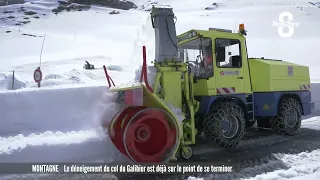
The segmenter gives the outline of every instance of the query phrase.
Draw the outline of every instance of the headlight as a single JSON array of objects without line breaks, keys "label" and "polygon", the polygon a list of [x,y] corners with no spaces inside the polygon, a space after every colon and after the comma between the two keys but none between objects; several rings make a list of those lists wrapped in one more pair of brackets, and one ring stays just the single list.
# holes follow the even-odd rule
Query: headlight
[{"label": "headlight", "polygon": [[189,38],[192,38],[193,37],[193,33],[191,32],[188,34]]}]

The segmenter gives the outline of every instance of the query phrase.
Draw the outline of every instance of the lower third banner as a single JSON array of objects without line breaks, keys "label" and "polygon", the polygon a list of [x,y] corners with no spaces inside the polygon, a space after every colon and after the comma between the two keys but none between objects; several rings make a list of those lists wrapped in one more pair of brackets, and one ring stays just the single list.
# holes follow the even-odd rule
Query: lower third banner
[{"label": "lower third banner", "polygon": [[14,163],[0,163],[0,174],[30,174],[39,173],[43,174],[68,173],[81,173],[85,174],[90,173],[135,173],[158,174],[176,174],[199,173],[225,173],[232,172],[232,167],[223,165],[219,166],[215,166],[208,164],[149,164],[145,165],[141,164],[99,164],[95,163],[83,164],[73,164],[69,163],[61,164],[46,164]]}]

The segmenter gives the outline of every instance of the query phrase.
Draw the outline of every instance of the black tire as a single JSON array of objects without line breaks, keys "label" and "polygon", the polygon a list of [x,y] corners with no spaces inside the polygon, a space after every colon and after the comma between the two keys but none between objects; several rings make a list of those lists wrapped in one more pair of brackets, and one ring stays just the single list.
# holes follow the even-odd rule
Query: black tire
[{"label": "black tire", "polygon": [[277,132],[284,135],[291,135],[295,133],[301,126],[302,112],[302,108],[299,102],[296,100],[292,98],[287,98],[281,102],[279,110],[279,115],[270,119],[270,124],[272,129]]},{"label": "black tire", "polygon": [[[217,144],[218,146],[226,148],[232,148],[236,146],[240,142],[244,135],[245,123],[244,113],[241,107],[235,103],[229,102],[222,102],[212,107],[210,111],[206,117],[204,121],[204,133],[207,139]],[[232,131],[234,133],[228,134],[229,129],[227,132],[223,132],[223,125],[224,119],[228,119],[229,123],[229,127]],[[235,125],[230,128],[230,124]]]},{"label": "black tire", "polygon": [[246,128],[250,128],[254,126],[256,124],[256,120],[252,121],[246,121]]},{"label": "black tire", "polygon": [[193,149],[192,148],[188,146],[189,147],[185,147],[188,149],[188,154],[187,154],[181,149],[180,151],[180,155],[182,159],[186,160],[190,159],[193,155]]}]

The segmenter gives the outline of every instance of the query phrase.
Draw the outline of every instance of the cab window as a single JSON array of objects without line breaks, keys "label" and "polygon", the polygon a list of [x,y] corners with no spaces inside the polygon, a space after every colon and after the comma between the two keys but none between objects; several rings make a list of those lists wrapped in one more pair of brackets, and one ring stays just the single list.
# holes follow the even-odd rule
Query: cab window
[{"label": "cab window", "polygon": [[216,49],[215,47],[216,64],[218,68],[240,68],[242,67],[241,50],[240,44],[240,40],[236,39],[227,39],[219,38],[215,40]]},{"label": "cab window", "polygon": [[208,79],[214,75],[213,66],[213,59],[212,57],[213,53],[212,42],[211,38],[208,38],[200,37],[193,40],[183,44],[179,46],[180,57],[184,62],[188,62],[190,68],[197,79]]}]

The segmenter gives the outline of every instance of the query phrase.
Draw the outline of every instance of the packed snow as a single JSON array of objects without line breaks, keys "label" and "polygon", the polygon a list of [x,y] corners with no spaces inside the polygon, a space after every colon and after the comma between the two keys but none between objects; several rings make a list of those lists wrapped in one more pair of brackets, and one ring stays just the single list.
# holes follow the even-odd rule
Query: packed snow
[{"label": "packed snow", "polygon": [[[149,0],[133,0],[139,8],[130,10],[118,10],[120,14],[108,14],[115,9],[105,7],[93,6],[89,10],[66,12],[54,15],[51,10],[59,6],[57,0],[25,0],[25,4],[17,4],[0,7],[0,112],[1,116],[0,137],[0,162],[53,162],[80,161],[105,162],[126,160],[114,147],[101,128],[102,121],[110,121],[114,114],[120,109],[115,102],[115,95],[108,91],[106,78],[102,66],[106,65],[110,74],[116,85],[126,85],[136,82],[140,76],[142,59],[142,45],[147,46],[147,56],[150,85],[154,82],[154,70],[151,63],[155,54],[154,47],[154,31],[151,25],[148,9],[155,3]],[[250,57],[263,57],[273,59],[279,59],[309,66],[311,75],[313,100],[319,105],[320,99],[317,93],[320,89],[317,85],[320,81],[318,69],[320,65],[317,61],[318,46],[320,42],[320,26],[319,19],[320,15],[319,2],[311,2],[304,0],[275,0],[271,1],[263,0],[258,1],[252,0],[218,0],[214,2],[207,0],[158,0],[157,4],[168,5],[172,6],[177,19],[176,25],[178,34],[191,29],[206,29],[210,27],[230,29],[236,31],[239,23],[244,23],[248,33],[247,38],[248,52]],[[251,171],[262,172],[247,179],[319,179],[320,175],[319,150],[315,150],[311,152],[302,152],[298,154],[277,154],[277,157],[289,168],[268,172],[264,169],[269,166],[274,166],[273,162],[255,167],[248,167],[239,172],[228,174],[212,174],[207,178],[237,177],[237,173],[246,173],[250,175]],[[285,11],[291,12],[295,21],[301,23],[295,30],[293,37],[287,38],[281,38],[277,32],[277,27],[273,27],[272,23],[279,20],[279,14]],[[319,117],[312,117],[303,121],[303,127],[320,130]],[[33,79],[33,72],[39,66],[43,73],[43,79],[39,89]],[[93,70],[82,69],[86,60],[97,68]],[[21,7],[27,11],[32,11],[38,13],[28,17],[21,11]],[[15,25],[20,21],[31,21],[22,25]],[[189,177],[189,180],[200,179],[204,178]]]}]

